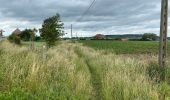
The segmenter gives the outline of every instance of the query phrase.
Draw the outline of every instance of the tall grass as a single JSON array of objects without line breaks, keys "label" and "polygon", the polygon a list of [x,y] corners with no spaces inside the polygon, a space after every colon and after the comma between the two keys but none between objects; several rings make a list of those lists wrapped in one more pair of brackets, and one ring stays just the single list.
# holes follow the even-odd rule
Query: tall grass
[{"label": "tall grass", "polygon": [[[0,80],[0,99],[28,99],[26,100],[35,99],[44,100],[53,99],[57,99],[61,100],[66,99],[84,99],[91,98],[91,86],[89,80],[89,76],[88,71],[84,70],[77,70],[80,68],[76,67],[81,65],[76,65],[74,63],[77,58],[78,59],[74,53],[74,52],[70,47],[72,46],[65,47],[65,45],[63,44],[55,48],[51,49],[47,52],[47,59],[43,60],[42,53],[43,52],[33,51],[29,51],[29,49],[25,47],[19,47],[11,44],[7,42],[4,42],[0,47],[1,48],[0,61],[1,65],[0,66],[0,72],[1,76]],[[42,51],[44,50],[39,50]]]},{"label": "tall grass", "polygon": [[43,57],[44,50],[40,46],[35,50],[31,50],[25,46],[20,47],[9,43],[5,41],[6,42],[0,43],[0,99],[5,100],[11,100],[15,99],[20,100],[81,100],[151,100],[170,99],[170,87],[168,84],[168,76],[167,78],[167,82],[158,82],[151,78],[148,73],[148,68],[152,67],[151,62],[155,62],[157,57],[153,56],[149,56],[143,55],[137,57],[133,56],[116,55],[109,53],[105,53],[105,51],[100,51],[85,47],[78,43],[73,44],[68,42],[63,42],[59,45],[53,48],[49,49],[46,53],[46,58]]}]

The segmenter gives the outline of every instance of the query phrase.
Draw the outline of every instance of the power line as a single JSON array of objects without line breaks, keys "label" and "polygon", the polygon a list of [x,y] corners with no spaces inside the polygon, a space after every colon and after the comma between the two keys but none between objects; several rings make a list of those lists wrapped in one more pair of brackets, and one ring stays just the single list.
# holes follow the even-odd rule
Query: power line
[{"label": "power line", "polygon": [[[78,22],[82,20],[83,18],[89,11],[94,5],[97,0],[93,0],[91,4],[89,6],[81,16],[81,17],[74,22],[74,24],[71,24],[71,39],[73,35],[72,31],[73,29],[73,25],[77,23],[75,22]],[[77,36],[77,33],[76,34]]]},{"label": "power line", "polygon": [[81,16],[78,20],[75,21],[78,22],[82,20],[83,18],[94,5],[96,1],[97,0],[93,0],[89,7],[87,9]]}]

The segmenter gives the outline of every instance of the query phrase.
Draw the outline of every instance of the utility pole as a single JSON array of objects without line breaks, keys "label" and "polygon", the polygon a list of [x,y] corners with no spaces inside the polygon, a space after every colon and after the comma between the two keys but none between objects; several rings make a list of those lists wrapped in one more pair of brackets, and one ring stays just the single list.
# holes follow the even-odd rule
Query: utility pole
[{"label": "utility pole", "polygon": [[159,64],[162,69],[164,69],[164,68],[166,64],[167,49],[167,38],[168,24],[168,0],[162,0],[161,9],[161,19],[160,34],[160,40],[159,55]]},{"label": "utility pole", "polygon": [[72,31],[72,27],[73,29],[72,25],[71,23],[71,40],[73,36]]},{"label": "utility pole", "polygon": [[76,38],[78,41],[78,33],[76,33]]}]

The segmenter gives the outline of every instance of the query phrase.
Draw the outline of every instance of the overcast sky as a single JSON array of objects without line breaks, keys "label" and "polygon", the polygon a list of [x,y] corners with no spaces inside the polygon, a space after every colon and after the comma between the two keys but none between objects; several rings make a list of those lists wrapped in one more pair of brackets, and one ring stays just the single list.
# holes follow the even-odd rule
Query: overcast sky
[{"label": "overcast sky", "polygon": [[[96,2],[83,19],[79,22],[75,22],[89,6],[93,0],[0,0],[0,29],[6,30],[5,35],[9,35],[14,29],[19,28],[22,30],[26,28],[40,28],[42,23],[45,18],[49,17],[58,13],[61,15],[61,19],[64,23],[65,28],[65,32],[70,36],[70,26],[73,22],[73,34],[78,33],[78,36],[92,36],[98,33],[105,34],[141,34],[146,32],[159,34],[160,20],[161,0],[96,0]],[[170,33],[170,28],[169,31]]]}]

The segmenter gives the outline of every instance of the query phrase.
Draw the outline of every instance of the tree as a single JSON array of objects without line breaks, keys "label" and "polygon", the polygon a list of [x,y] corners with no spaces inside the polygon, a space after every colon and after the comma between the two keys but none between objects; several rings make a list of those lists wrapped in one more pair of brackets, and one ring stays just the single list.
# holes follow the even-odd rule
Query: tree
[{"label": "tree", "polygon": [[33,30],[32,28],[32,31],[30,33],[30,41],[34,41],[35,40],[35,36],[38,31],[35,27]]},{"label": "tree", "polygon": [[26,41],[30,41],[34,39],[35,37],[35,32],[37,32],[36,29],[26,29],[23,31],[22,32],[20,35],[21,40]]},{"label": "tree", "polygon": [[54,46],[56,41],[60,38],[59,37],[63,35],[64,31],[61,29],[65,28],[62,26],[65,25],[61,22],[60,17],[60,15],[59,14],[55,14],[57,15],[48,18],[44,20],[43,24],[42,25],[42,29],[40,29],[41,37],[45,40],[48,47]]},{"label": "tree", "polygon": [[145,41],[155,41],[159,38],[158,37],[156,34],[152,33],[146,33],[142,36],[142,40]]},{"label": "tree", "polygon": [[35,34],[39,31],[35,28],[31,30],[30,33],[30,40],[31,44],[30,42],[30,48],[33,49],[34,49],[34,46]]}]

